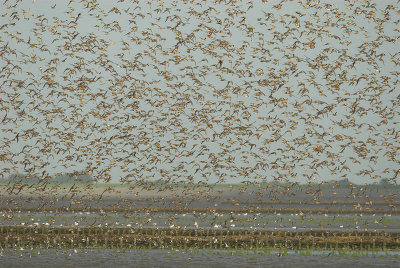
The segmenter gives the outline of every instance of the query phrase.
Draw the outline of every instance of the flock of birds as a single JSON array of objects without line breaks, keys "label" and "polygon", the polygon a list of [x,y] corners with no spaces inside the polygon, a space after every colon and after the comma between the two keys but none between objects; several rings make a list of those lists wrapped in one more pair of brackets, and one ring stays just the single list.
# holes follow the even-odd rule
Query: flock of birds
[{"label": "flock of birds", "polygon": [[36,1],[30,2],[5,0],[0,11],[0,173],[4,178],[16,172],[37,177],[44,183],[56,173],[84,171],[100,181],[108,181],[118,177],[121,183],[139,183],[155,180],[164,183],[202,184],[212,182],[237,182],[257,183],[268,181],[295,183],[347,179],[370,183],[386,178],[396,183],[400,176],[399,80],[400,70],[400,10],[396,2],[346,1],[327,3],[316,1],[243,2],[231,1],[101,1],[56,1],[52,4]]}]

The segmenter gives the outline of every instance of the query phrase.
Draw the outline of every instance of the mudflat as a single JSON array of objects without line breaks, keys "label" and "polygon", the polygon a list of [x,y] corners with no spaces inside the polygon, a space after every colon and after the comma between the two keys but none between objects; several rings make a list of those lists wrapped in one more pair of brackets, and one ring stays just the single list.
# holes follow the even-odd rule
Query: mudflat
[{"label": "mudflat", "polygon": [[111,209],[134,210],[141,209],[187,210],[194,209],[232,211],[253,209],[265,211],[278,209],[285,210],[296,210],[301,209],[310,210],[351,211],[370,212],[388,212],[397,213],[397,206],[400,202],[394,193],[400,191],[400,187],[367,186],[337,187],[326,185],[322,187],[314,186],[307,186],[287,187],[283,185],[268,185],[264,187],[257,185],[181,185],[173,186],[169,185],[149,186],[109,185],[104,184],[92,185],[73,184],[69,185],[24,185],[0,185],[0,209],[38,210],[43,209]]}]

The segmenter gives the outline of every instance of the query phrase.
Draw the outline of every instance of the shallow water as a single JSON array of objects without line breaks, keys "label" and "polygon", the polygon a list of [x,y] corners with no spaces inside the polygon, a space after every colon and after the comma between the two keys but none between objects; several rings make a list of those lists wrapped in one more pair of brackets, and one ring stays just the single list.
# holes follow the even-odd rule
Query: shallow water
[{"label": "shallow water", "polygon": [[328,251],[318,251],[300,252],[288,251],[287,253],[256,251],[200,250],[196,251],[160,250],[129,250],[124,252],[104,249],[98,250],[61,250],[49,249],[23,250],[0,250],[0,267],[96,267],[98,268],[105,267],[191,267],[287,267],[296,265],[296,267],[400,267],[400,259],[397,252],[363,252],[364,257],[361,253],[354,253],[347,256],[340,256],[338,252],[332,253]]},{"label": "shallow water", "polygon": [[181,228],[194,229],[198,228],[213,229],[227,229],[234,230],[238,229],[259,230],[307,231],[308,230],[331,230],[350,231],[357,230],[382,231],[397,232],[400,228],[400,215],[380,214],[315,214],[285,213],[268,214],[264,213],[184,213],[163,212],[143,213],[108,213],[88,212],[60,213],[39,213],[17,212],[11,213],[3,212],[0,216],[0,221],[4,225],[63,227],[82,227],[91,226],[120,228],[124,227],[139,228]]}]

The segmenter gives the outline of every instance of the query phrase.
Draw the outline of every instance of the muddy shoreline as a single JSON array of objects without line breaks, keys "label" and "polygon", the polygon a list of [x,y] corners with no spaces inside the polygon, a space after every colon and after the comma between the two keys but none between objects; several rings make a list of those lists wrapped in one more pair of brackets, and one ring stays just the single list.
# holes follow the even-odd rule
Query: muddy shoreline
[{"label": "muddy shoreline", "polygon": [[179,248],[248,249],[274,248],[281,249],[312,249],[324,250],[333,249],[388,250],[400,248],[400,233],[378,232],[369,231],[355,232],[325,231],[309,231],[299,232],[277,231],[225,230],[207,230],[203,229],[195,230],[173,229],[163,228],[159,229],[151,228],[99,228],[95,227],[83,228],[40,228],[24,227],[2,226],[0,230],[0,241],[2,248],[97,248],[145,248],[149,249],[162,248]]}]

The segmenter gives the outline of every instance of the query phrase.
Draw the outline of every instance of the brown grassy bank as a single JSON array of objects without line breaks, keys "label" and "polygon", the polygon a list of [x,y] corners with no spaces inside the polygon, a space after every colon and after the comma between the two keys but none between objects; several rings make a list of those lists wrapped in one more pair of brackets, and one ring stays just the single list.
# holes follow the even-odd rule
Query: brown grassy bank
[{"label": "brown grassy bank", "polygon": [[97,227],[77,228],[43,228],[3,226],[0,229],[0,247],[5,248],[127,248],[200,248],[223,249],[261,249],[265,248],[288,249],[332,249],[391,250],[400,248],[400,233],[362,231],[364,232],[316,231],[293,232],[285,231],[261,231],[239,230],[210,230],[198,229],[194,230],[172,229],[101,228]]}]

